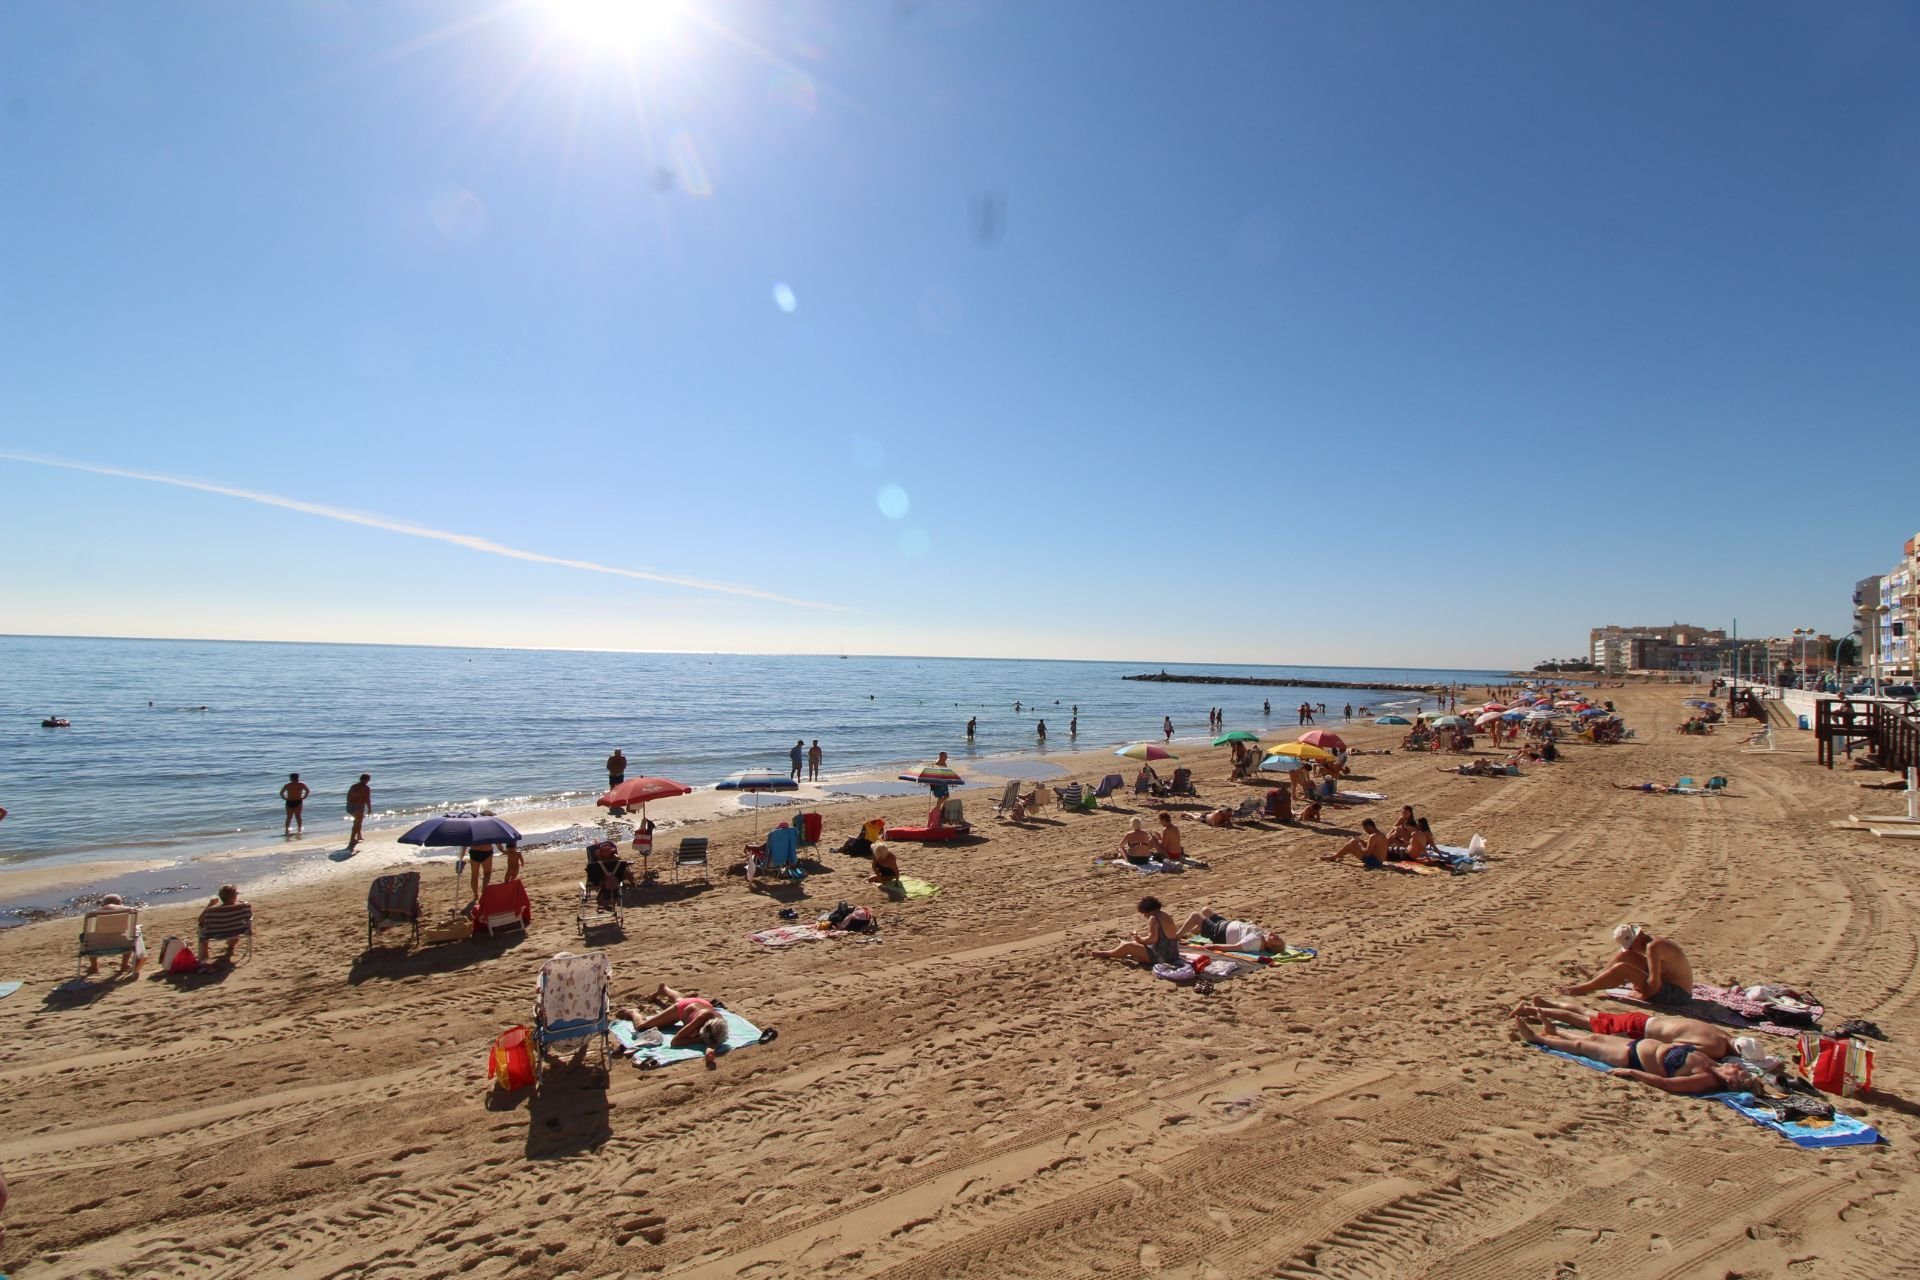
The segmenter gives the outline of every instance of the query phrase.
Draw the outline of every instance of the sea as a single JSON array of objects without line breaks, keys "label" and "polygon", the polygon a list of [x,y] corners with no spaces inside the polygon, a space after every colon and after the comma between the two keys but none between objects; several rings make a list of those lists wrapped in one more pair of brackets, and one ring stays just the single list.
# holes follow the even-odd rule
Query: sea
[{"label": "sea", "polygon": [[[1221,706],[1229,729],[1275,730],[1292,726],[1301,700],[1384,710],[1411,705],[1416,695],[1343,689],[1164,684],[1121,679],[1153,671],[1403,684],[1500,682],[1500,671],[905,657],[548,651],[327,644],[0,636],[0,868],[48,860],[166,859],[260,844],[280,834],[279,788],[295,770],[314,790],[306,816],[341,815],[346,788],[363,772],[371,774],[379,827],[453,809],[521,809],[587,803],[605,788],[604,758],[617,746],[629,757],[628,776],[658,774],[701,788],[745,768],[785,768],[794,741],[821,741],[825,778],[873,777],[948,751],[954,763],[1038,754],[1037,721],[1047,721],[1050,749],[1114,747],[1160,736],[1163,716],[1174,719],[1177,742],[1208,739],[1207,709]],[[68,718],[71,728],[42,728],[49,716]],[[979,719],[973,743],[963,737],[968,717]],[[1068,740],[1075,705],[1079,734]]]}]

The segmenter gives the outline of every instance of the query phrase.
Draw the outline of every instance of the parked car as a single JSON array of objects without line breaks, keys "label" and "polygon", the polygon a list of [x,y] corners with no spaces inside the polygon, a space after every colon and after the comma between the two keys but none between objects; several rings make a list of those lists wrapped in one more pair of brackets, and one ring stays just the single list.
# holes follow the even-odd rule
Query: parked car
[{"label": "parked car", "polygon": [[1920,688],[1910,684],[1892,684],[1883,686],[1882,691],[1883,696],[1911,701],[1920,695]]}]

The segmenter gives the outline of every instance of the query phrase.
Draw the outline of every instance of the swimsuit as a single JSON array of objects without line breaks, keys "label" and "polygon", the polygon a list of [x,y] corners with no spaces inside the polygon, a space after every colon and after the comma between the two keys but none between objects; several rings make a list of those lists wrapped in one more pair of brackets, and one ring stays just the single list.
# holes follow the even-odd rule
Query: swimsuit
[{"label": "swimsuit", "polygon": [[486,862],[493,856],[493,850],[489,847],[476,846],[468,849],[468,859],[473,862]]},{"label": "swimsuit", "polygon": [[1163,936],[1151,943],[1147,944],[1147,948],[1154,962],[1175,966],[1179,966],[1182,962],[1177,943],[1171,938]]},{"label": "swimsuit", "polygon": [[1597,1013],[1590,1016],[1590,1030],[1596,1034],[1615,1035],[1632,1038],[1645,1036],[1650,1015],[1642,1012],[1626,1013]]},{"label": "swimsuit", "polygon": [[890,882],[898,880],[900,875],[897,869],[876,864],[875,869],[876,873],[882,882]]},{"label": "swimsuit", "polygon": [[1208,941],[1217,945],[1224,944],[1226,929],[1228,922],[1225,917],[1215,914],[1207,918],[1202,924],[1201,933]]},{"label": "swimsuit", "polygon": [[680,1000],[671,1007],[672,1020],[684,1025],[701,1011],[712,1012],[713,1006],[709,1001],[694,997],[688,997]]},{"label": "swimsuit", "polygon": [[1662,988],[1648,999],[1650,1003],[1662,1005],[1684,1005],[1692,998],[1690,990],[1670,981],[1663,982]]}]

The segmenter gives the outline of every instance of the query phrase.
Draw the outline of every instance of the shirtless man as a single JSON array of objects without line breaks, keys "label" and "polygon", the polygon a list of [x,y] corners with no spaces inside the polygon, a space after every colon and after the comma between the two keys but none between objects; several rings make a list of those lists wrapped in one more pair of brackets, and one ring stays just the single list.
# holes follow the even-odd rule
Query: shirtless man
[{"label": "shirtless man", "polygon": [[1350,839],[1331,854],[1322,856],[1323,861],[1336,862],[1347,856],[1353,856],[1369,869],[1383,866],[1387,857],[1387,840],[1372,818],[1362,820],[1363,834]]},{"label": "shirtless man", "polygon": [[1216,947],[1225,950],[1276,955],[1286,950],[1284,940],[1280,934],[1245,920],[1230,920],[1209,906],[1192,913],[1182,925],[1179,934],[1183,938],[1206,937],[1209,949]]},{"label": "shirtless man", "polygon": [[666,1006],[659,1014],[642,1019],[638,1007],[619,1010],[619,1016],[632,1023],[636,1030],[645,1030],[679,1024],[669,1042],[675,1048],[687,1048],[700,1041],[704,1046],[704,1058],[709,1070],[716,1065],[717,1050],[725,1044],[728,1028],[724,1017],[710,1000],[695,996],[686,996],[663,984],[649,998],[653,1003]]},{"label": "shirtless man", "polygon": [[1624,984],[1631,987],[1643,999],[1655,1005],[1682,1005],[1690,999],[1693,977],[1688,959],[1679,946],[1669,938],[1655,938],[1645,924],[1625,923],[1614,928],[1613,937],[1620,950],[1606,967],[1585,982],[1561,986],[1557,990],[1559,995],[1576,996]]},{"label": "shirtless man", "polygon": [[609,789],[625,781],[625,773],[629,762],[621,749],[616,748],[606,761]]},{"label": "shirtless man", "polygon": [[1154,838],[1160,858],[1169,861],[1182,861],[1184,857],[1184,849],[1180,833],[1173,821],[1171,812],[1161,811],[1158,816],[1159,827]]},{"label": "shirtless man", "polygon": [[1716,1059],[1726,1058],[1736,1052],[1732,1037],[1726,1029],[1695,1019],[1637,1011],[1621,1013],[1583,1010],[1577,1006],[1535,995],[1527,997],[1513,1012],[1515,1017],[1546,1023],[1556,1023],[1595,1033],[1691,1044]]},{"label": "shirtless man", "polygon": [[371,808],[370,775],[363,773],[355,784],[350,787],[346,795],[346,808],[353,819],[349,840],[349,848],[361,841],[363,822]]},{"label": "shirtless man", "polygon": [[290,835],[297,824],[303,834],[303,801],[311,793],[311,789],[301,781],[298,773],[291,773],[287,784],[283,785],[278,794],[285,804],[285,821],[282,834]]}]

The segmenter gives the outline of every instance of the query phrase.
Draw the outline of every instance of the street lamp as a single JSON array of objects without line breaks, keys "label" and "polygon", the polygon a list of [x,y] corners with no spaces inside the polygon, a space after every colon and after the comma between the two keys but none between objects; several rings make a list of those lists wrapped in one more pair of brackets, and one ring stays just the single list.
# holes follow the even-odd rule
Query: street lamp
[{"label": "street lamp", "polygon": [[1803,689],[1807,687],[1806,649],[1806,643],[1815,633],[1813,628],[1800,628],[1796,627],[1792,631],[1799,654],[1799,671],[1800,685]]}]

